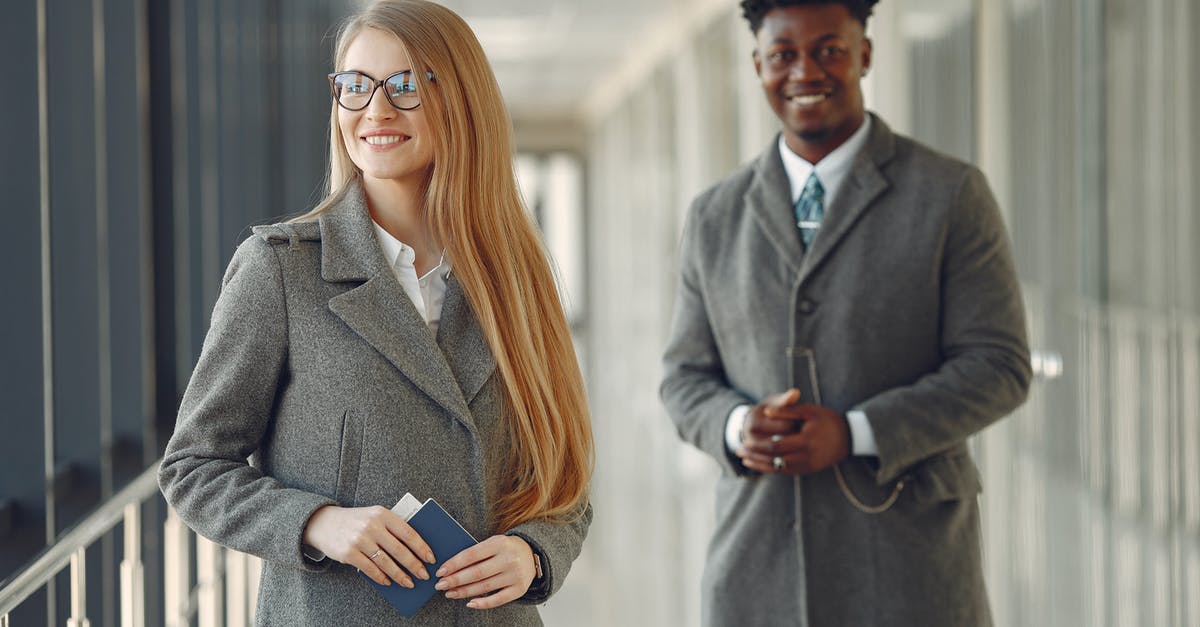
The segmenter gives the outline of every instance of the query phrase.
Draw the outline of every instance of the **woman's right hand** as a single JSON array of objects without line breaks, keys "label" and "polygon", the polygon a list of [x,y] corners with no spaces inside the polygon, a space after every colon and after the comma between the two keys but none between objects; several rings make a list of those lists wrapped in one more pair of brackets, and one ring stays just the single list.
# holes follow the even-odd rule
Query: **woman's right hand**
[{"label": "woman's right hand", "polygon": [[303,542],[337,561],[353,566],[381,585],[390,585],[392,580],[409,589],[414,586],[410,574],[424,580],[430,579],[424,564],[435,563],[433,552],[416,531],[402,518],[383,506],[349,508],[327,505],[315,511],[308,521],[303,534]]}]

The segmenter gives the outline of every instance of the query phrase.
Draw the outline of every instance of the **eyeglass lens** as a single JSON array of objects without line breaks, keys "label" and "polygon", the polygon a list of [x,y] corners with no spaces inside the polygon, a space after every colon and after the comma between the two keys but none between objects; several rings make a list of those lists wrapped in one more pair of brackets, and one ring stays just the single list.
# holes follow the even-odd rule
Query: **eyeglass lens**
[{"label": "eyeglass lens", "polygon": [[[351,110],[359,110],[366,107],[373,96],[378,83],[367,75],[357,72],[342,72],[334,75],[333,80],[334,93],[340,105]],[[384,94],[391,104],[397,108],[406,110],[417,107],[420,103],[416,82],[411,71],[404,71],[392,75],[383,80]]]}]

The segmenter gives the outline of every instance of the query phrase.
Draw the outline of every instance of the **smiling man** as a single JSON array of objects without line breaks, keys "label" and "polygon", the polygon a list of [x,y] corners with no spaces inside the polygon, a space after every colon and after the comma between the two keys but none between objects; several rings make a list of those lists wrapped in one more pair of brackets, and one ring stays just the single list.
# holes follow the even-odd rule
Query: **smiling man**
[{"label": "smiling man", "polygon": [[965,440],[1018,406],[1025,399],[1031,375],[1023,309],[1006,230],[982,173],[895,133],[864,108],[860,82],[871,66],[872,46],[864,31],[875,0],[744,0],[741,7],[757,40],[752,59],[767,100],[782,124],[782,134],[757,158],[699,196],[690,211],[681,246],[681,276],[671,337],[665,353],[662,397],[681,437],[711,455],[724,471],[717,487],[717,527],[703,577],[704,625],[898,626],[971,626],[991,624],[981,568],[978,499],[980,479]]}]

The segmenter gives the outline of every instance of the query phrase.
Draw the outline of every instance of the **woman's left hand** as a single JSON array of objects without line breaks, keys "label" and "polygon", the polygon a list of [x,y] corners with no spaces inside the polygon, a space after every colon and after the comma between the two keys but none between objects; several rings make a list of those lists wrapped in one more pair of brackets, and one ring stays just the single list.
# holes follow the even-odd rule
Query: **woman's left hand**
[{"label": "woman's left hand", "polygon": [[464,550],[443,564],[436,574],[440,579],[435,587],[445,592],[447,598],[456,599],[471,598],[467,606],[474,609],[492,609],[522,597],[528,589],[535,576],[533,551],[525,540],[517,536],[496,535]]}]

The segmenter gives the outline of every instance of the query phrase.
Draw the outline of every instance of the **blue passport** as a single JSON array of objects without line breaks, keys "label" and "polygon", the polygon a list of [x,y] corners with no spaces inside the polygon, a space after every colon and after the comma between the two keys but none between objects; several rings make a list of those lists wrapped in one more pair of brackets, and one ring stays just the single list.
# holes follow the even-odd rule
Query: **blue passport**
[{"label": "blue passport", "polygon": [[[436,563],[425,566],[431,579],[423,580],[413,576],[414,588],[406,588],[394,582],[389,586],[381,585],[362,574],[379,592],[389,602],[406,618],[412,618],[437,591],[435,585],[439,579],[434,574],[443,564],[463,550],[477,544],[477,540],[468,532],[432,498],[425,501],[406,521],[425,541],[433,551]],[[407,493],[393,510],[404,517],[406,502],[410,508],[418,502]]]}]

